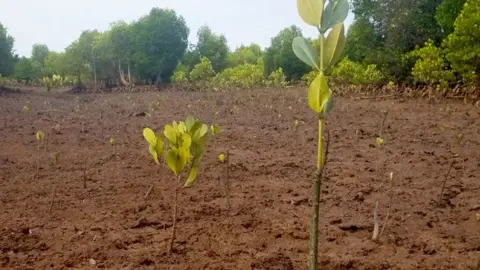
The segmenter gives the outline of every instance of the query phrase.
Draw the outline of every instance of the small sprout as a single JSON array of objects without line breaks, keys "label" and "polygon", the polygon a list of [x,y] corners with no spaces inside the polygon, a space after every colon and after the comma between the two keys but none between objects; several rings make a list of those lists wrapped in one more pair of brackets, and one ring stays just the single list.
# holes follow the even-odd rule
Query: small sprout
[{"label": "small sprout", "polygon": [[389,180],[391,184],[393,181],[393,172],[390,172],[389,176]]},{"label": "small sprout", "polygon": [[151,114],[147,112],[145,115],[146,118],[149,119],[151,118]]},{"label": "small sprout", "polygon": [[223,132],[218,124],[213,124],[215,125],[211,125],[211,127],[210,127],[212,135],[214,135],[214,136],[219,134]]},{"label": "small sprout", "polygon": [[222,152],[218,157],[218,159],[221,160],[219,161],[223,163],[225,160],[225,156]]},{"label": "small sprout", "polygon": [[384,142],[384,141],[381,137],[377,137],[376,139],[376,143],[378,147],[382,146]]},{"label": "small sprout", "polygon": [[113,145],[114,145],[115,140],[113,136],[112,135],[109,139],[110,144]]},{"label": "small sprout", "polygon": [[297,131],[299,123],[300,122],[296,119],[295,121],[294,119],[294,131]]},{"label": "small sprout", "polygon": [[464,103],[466,106],[467,102],[467,96],[465,96],[464,99]]},{"label": "small sprout", "polygon": [[31,107],[31,105],[30,101],[26,101],[24,105],[23,106],[23,111],[27,112],[30,111]]},{"label": "small sprout", "polygon": [[476,213],[476,220],[480,222],[480,213]]},{"label": "small sprout", "polygon": [[36,139],[39,141],[44,139],[45,135],[44,132],[40,131],[37,131],[36,135]]}]

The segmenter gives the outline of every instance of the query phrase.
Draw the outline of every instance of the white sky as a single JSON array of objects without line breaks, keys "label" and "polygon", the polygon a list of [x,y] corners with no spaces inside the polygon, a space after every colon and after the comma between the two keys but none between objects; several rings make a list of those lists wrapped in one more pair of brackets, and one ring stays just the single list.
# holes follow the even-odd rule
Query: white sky
[{"label": "white sky", "polygon": [[[271,38],[284,28],[294,24],[302,28],[304,35],[310,37],[316,36],[317,31],[303,22],[298,15],[295,0],[150,0],[16,0],[0,0],[0,21],[8,30],[9,34],[15,38],[15,51],[22,56],[30,56],[33,43],[46,44],[51,50],[62,51],[73,41],[78,38],[83,30],[96,29],[103,31],[108,29],[111,22],[122,20],[129,22],[135,20],[148,13],[152,7],[171,8],[184,17],[190,30],[190,42],[196,43],[196,33],[199,27],[205,24],[209,25],[214,32],[224,34],[227,38],[229,46],[233,49],[242,44],[247,45],[254,42],[265,48],[270,44]],[[349,26],[353,20],[353,15],[351,11],[345,25]]]}]

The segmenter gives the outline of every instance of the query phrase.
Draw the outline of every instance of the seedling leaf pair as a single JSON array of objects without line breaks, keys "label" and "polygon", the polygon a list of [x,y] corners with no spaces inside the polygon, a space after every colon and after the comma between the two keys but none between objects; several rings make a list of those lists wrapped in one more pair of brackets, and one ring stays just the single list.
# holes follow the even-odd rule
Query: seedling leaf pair
[{"label": "seedling leaf pair", "polygon": [[329,89],[325,75],[321,71],[310,85],[308,89],[308,103],[311,109],[318,114],[323,113],[325,115],[332,109],[333,105],[333,95],[331,90]]}]

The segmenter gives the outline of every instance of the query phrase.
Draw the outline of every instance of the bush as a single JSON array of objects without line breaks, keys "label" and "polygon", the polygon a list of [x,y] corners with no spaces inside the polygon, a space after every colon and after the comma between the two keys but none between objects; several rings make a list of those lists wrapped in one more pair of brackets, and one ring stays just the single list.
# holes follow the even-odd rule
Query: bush
[{"label": "bush", "polygon": [[345,57],[337,66],[333,68],[331,76],[334,81],[341,84],[352,84],[356,85],[371,84],[378,84],[383,82],[385,78],[382,72],[377,69],[376,65],[372,64],[367,66],[366,68],[361,64],[352,61]]},{"label": "bush", "polygon": [[281,67],[276,70],[272,72],[269,76],[267,82],[266,80],[266,85],[268,86],[275,87],[279,87],[284,88],[287,86],[286,77],[284,74],[283,70]]},{"label": "bush", "polygon": [[215,90],[222,88],[238,87],[239,88],[251,88],[257,86],[261,86],[264,81],[264,76],[263,65],[258,64],[254,65],[254,64],[245,63],[245,64],[237,66],[232,68],[228,68],[223,71],[215,76],[212,81],[210,86]]},{"label": "bush", "polygon": [[424,47],[420,48],[417,45],[416,49],[407,55],[418,58],[412,70],[412,74],[416,82],[431,84],[439,84],[443,86],[447,86],[449,82],[450,82],[456,79],[452,71],[446,69],[446,65],[445,56],[443,50],[439,48],[434,45],[432,39],[426,42]]},{"label": "bush", "polygon": [[180,83],[180,84],[189,82],[188,81],[188,68],[184,65],[180,63],[179,63],[176,68],[173,75],[172,76],[172,82],[175,83]]},{"label": "bush", "polygon": [[190,80],[197,82],[199,82],[203,84],[211,80],[215,75],[215,73],[213,69],[211,61],[207,58],[205,57],[201,57],[200,63],[196,64],[190,73]]}]

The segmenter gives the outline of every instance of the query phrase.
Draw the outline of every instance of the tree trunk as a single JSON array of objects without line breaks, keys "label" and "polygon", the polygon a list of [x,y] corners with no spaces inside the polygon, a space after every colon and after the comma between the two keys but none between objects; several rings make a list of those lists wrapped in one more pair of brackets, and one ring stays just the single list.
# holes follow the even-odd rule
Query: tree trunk
[{"label": "tree trunk", "polygon": [[156,76],[155,82],[156,83],[154,84],[158,86],[161,82],[162,83],[161,73],[159,71]]},{"label": "tree trunk", "polygon": [[125,86],[129,86],[130,83],[125,80],[124,73],[121,67],[121,63],[119,59],[118,64],[118,68],[120,80],[121,84]]}]

